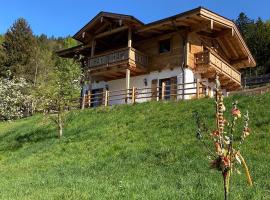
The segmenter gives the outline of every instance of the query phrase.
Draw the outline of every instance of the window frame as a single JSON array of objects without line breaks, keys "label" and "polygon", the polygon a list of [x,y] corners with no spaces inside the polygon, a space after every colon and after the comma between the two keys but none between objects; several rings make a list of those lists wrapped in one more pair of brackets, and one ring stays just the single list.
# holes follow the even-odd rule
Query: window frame
[{"label": "window frame", "polygon": [[[172,38],[170,37],[168,38],[160,39],[158,42],[158,53],[161,54],[168,54],[172,52]],[[169,41],[169,43],[170,47],[169,45],[170,50],[166,52],[160,52],[161,46],[161,42],[165,42],[163,41]]]}]

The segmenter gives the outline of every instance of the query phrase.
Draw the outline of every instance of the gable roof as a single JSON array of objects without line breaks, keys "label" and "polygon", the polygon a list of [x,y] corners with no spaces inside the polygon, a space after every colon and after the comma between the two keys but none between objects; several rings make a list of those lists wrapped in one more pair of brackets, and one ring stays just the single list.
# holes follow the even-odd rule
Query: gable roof
[{"label": "gable roof", "polygon": [[135,24],[139,26],[143,25],[145,24],[133,16],[124,14],[120,14],[108,12],[104,12],[102,11],[99,13],[89,22],[73,36],[73,38],[81,42],[83,42],[82,37],[83,32],[85,32],[91,29],[97,22],[102,21],[102,20],[104,17],[107,18],[121,20],[129,22]]},{"label": "gable roof", "polygon": [[232,35],[222,36],[219,38],[220,42],[234,54],[234,58],[239,62],[237,68],[241,68],[246,66],[250,66],[252,67],[256,66],[256,62],[252,55],[243,38],[239,30],[233,21],[203,7],[200,7],[175,15],[159,20],[145,24],[133,16],[129,15],[106,12],[101,12],[95,16],[95,17],[73,36],[73,38],[83,43],[86,43],[87,39],[83,37],[89,33],[90,39],[94,36],[96,29],[101,28],[104,19],[108,19],[112,21],[120,21],[126,24],[133,26],[136,34],[148,34],[159,29],[163,30],[166,25],[171,24],[179,26],[196,28],[206,26],[211,26],[212,31],[220,30],[220,32],[226,32]]}]

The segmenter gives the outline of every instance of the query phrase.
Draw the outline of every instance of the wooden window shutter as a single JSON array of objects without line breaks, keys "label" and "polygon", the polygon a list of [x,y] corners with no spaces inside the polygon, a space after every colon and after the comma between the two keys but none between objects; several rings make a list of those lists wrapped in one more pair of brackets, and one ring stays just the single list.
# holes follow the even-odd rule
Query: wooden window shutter
[{"label": "wooden window shutter", "polygon": [[156,79],[152,80],[151,87],[152,98],[150,99],[154,100],[157,100],[157,85],[158,81],[159,80]]},{"label": "wooden window shutter", "polygon": [[177,77],[175,76],[176,77],[171,77],[170,80],[171,87],[170,88],[171,99],[174,100],[178,99],[177,98]]}]

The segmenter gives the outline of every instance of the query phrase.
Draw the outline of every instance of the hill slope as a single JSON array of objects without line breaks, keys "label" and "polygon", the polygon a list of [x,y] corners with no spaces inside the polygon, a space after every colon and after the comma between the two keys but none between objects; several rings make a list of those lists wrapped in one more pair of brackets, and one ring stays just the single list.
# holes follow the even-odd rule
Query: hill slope
[{"label": "hill slope", "polygon": [[[172,103],[153,102],[129,106],[125,105],[111,108],[101,108],[89,110],[72,112],[69,116],[63,138],[60,140],[55,137],[56,133],[55,129],[43,120],[40,115],[10,123],[0,123],[0,199],[118,199],[223,199],[222,176],[215,171],[209,170],[209,166],[206,153],[195,137],[196,127],[191,113],[196,110],[204,114],[207,119],[214,119],[214,99],[209,99]],[[243,147],[242,152],[250,168],[255,183],[253,188],[247,187],[245,176],[234,174],[231,185],[232,199],[270,199],[270,189],[269,166],[270,160],[270,94],[252,97],[235,97],[224,99],[228,108],[234,99],[239,99],[241,110],[250,109],[252,134]]]}]

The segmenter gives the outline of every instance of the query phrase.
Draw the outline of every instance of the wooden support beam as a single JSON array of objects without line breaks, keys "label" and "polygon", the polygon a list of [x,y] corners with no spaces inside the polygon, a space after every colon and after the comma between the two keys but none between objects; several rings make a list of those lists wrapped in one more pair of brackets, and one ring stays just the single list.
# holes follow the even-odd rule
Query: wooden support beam
[{"label": "wooden support beam", "polygon": [[109,100],[109,91],[107,89],[105,92],[105,106],[108,106]]},{"label": "wooden support beam", "polygon": [[236,57],[238,57],[238,54],[230,40],[225,37],[224,38],[226,42],[227,42],[228,46],[231,50],[235,56]]},{"label": "wooden support beam", "polygon": [[162,82],[162,100],[166,99],[165,98],[165,97],[166,83],[164,82]]},{"label": "wooden support beam", "polygon": [[229,29],[223,29],[223,30],[219,32],[214,35],[215,38],[219,38],[227,36],[233,36],[234,30],[233,32],[233,28]]},{"label": "wooden support beam", "polygon": [[214,22],[212,18],[210,21],[210,27],[212,31],[214,28]]},{"label": "wooden support beam", "polygon": [[242,62],[248,60],[250,61],[249,57],[242,57],[244,58],[240,58],[235,60],[231,60],[230,63],[232,65]]},{"label": "wooden support beam", "polygon": [[228,58],[232,55],[228,52],[228,50],[225,45],[222,39],[221,38],[217,38],[217,40],[222,49]]},{"label": "wooden support beam", "polygon": [[197,77],[196,82],[196,98],[199,99],[200,95],[200,81]]},{"label": "wooden support beam", "polygon": [[128,26],[121,26],[123,27],[116,28],[109,31],[104,32],[99,34],[95,36],[96,40],[98,38],[101,38],[109,35],[123,31],[128,29]]},{"label": "wooden support beam", "polygon": [[128,103],[130,86],[130,69],[126,69],[126,103]]}]

